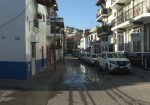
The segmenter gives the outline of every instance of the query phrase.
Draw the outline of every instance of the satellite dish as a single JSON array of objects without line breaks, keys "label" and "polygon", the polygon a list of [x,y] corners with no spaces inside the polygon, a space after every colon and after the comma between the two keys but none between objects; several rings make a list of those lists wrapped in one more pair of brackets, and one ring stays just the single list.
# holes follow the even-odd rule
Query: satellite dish
[{"label": "satellite dish", "polygon": [[150,0],[147,0],[146,5],[147,10],[150,14]]}]

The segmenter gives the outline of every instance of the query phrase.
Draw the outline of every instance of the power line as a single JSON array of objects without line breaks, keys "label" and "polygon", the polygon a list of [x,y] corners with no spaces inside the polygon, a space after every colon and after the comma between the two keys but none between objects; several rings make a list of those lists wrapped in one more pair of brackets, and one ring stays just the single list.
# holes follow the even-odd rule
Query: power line
[{"label": "power line", "polygon": [[32,0],[27,4],[27,6],[24,10],[14,17],[6,22],[0,25],[0,28],[2,28],[6,26],[14,21],[25,13],[29,6],[32,1]]}]

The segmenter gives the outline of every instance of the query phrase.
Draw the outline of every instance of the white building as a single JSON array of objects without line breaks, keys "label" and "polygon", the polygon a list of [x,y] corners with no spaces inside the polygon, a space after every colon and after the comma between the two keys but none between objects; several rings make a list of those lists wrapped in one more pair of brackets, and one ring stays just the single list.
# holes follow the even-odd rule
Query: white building
[{"label": "white building", "polygon": [[100,26],[98,27],[97,28],[97,32],[99,39],[100,37],[100,42],[101,52],[106,51],[110,51],[109,48],[109,43],[108,38],[111,34],[112,36],[111,27],[111,21],[109,21],[109,17],[111,20],[110,13],[111,12],[109,8],[110,2],[107,2],[110,0],[98,0],[96,4],[96,5],[100,7],[98,11],[97,10],[96,18],[97,22],[100,22]]},{"label": "white building", "polygon": [[[48,60],[49,64],[52,64],[53,63],[55,58],[54,57],[55,54],[53,53],[54,51],[55,50],[56,50],[56,61],[62,58],[63,58],[63,51],[64,53],[63,48],[64,50],[63,46],[64,48],[63,43],[64,45],[63,41],[64,43],[64,30],[63,32],[64,26],[64,19],[61,17],[56,16],[52,15],[53,11],[51,11],[50,14],[47,19],[48,20],[47,23],[48,23],[47,26],[47,31],[48,29],[47,34],[47,47],[48,53],[47,51],[48,55],[50,52],[50,56],[48,56]],[[56,49],[55,49],[54,48],[54,36],[55,34],[56,45]],[[56,26],[56,30],[55,28]]]},{"label": "white building", "polygon": [[97,33],[97,29],[96,28],[92,28],[89,32],[88,39],[88,45],[90,48],[89,47],[90,51],[89,50],[90,54],[94,54],[97,55],[101,53],[100,40]]},{"label": "white building", "polygon": [[39,72],[41,72],[46,65],[46,22],[47,10],[46,6],[51,7],[50,6],[54,3],[54,0],[49,1],[31,0],[12,0],[14,1],[7,0],[4,0],[0,1],[0,14],[1,12],[0,19],[0,50],[1,48],[0,55],[0,78],[5,79],[27,79]]},{"label": "white building", "polygon": [[116,51],[136,52],[150,52],[150,10],[150,4],[149,0],[123,0],[125,1],[119,0],[114,0],[116,1],[112,1],[112,3],[111,8],[113,9],[114,27],[111,29],[115,32],[117,41],[116,44],[117,44]]},{"label": "white building", "polygon": [[111,7],[113,10],[113,16],[114,20],[113,21],[114,25],[112,29],[116,37],[116,46],[115,51],[121,51],[126,52],[130,59],[132,56],[133,58],[137,58],[140,60],[136,60],[136,59],[131,62],[135,63],[133,62],[138,62],[138,65],[142,65],[146,68],[150,68],[149,64],[150,60],[150,0],[112,0],[112,4]]}]

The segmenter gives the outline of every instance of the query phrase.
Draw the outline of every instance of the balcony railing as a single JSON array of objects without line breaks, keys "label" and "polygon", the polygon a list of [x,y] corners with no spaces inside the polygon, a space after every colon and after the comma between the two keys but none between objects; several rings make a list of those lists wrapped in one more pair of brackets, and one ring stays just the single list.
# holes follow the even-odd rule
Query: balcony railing
[{"label": "balcony railing", "polygon": [[121,7],[124,6],[127,1],[128,0],[111,0],[111,8],[117,8],[121,6]]},{"label": "balcony railing", "polygon": [[51,16],[50,21],[51,26],[54,26],[55,25],[60,28],[64,28],[64,19],[60,17],[52,18]]},{"label": "balcony railing", "polygon": [[[58,10],[58,9],[57,5],[56,0],[36,0],[37,2],[38,3],[47,7],[52,7],[56,10]],[[57,6],[54,6],[55,5]]]},{"label": "balcony railing", "polygon": [[116,26],[127,21],[140,15],[142,15],[142,14],[147,12],[146,8],[145,4],[146,6],[146,2],[144,1],[142,1],[142,2],[136,5],[132,8],[124,12],[116,17],[113,21],[113,26]]},{"label": "balcony railing", "polygon": [[133,9],[131,9],[127,10],[124,14],[125,14],[124,17],[125,15],[124,19],[125,17],[125,21],[130,20],[132,17],[133,19]]},{"label": "balcony railing", "polygon": [[144,11],[144,9],[145,5],[144,7],[145,2],[142,2],[138,4],[134,7],[133,12],[134,10],[133,14],[134,12],[133,16],[135,17],[140,15],[144,13],[145,12],[147,11]]},{"label": "balcony railing", "polygon": [[96,15],[96,18],[100,18],[99,17],[104,15],[107,16],[108,16],[108,9],[107,8],[103,8],[99,10]]},{"label": "balcony railing", "polygon": [[113,4],[118,0],[111,0],[111,4]]},{"label": "balcony railing", "polygon": [[98,37],[100,37],[104,35],[108,35],[111,34],[111,27],[107,25],[104,25],[100,27],[97,27],[97,31]]},{"label": "balcony railing", "polygon": [[51,7],[52,6],[51,1],[52,0],[35,0],[38,1],[36,2],[45,6]]},{"label": "balcony railing", "polygon": [[105,3],[105,0],[97,0],[97,1],[96,5],[99,6],[104,3]]}]

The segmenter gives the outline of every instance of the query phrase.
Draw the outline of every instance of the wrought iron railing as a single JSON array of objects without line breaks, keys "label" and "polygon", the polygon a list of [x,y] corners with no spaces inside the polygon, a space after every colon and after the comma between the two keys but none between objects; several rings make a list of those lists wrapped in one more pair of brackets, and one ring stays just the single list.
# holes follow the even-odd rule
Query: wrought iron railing
[{"label": "wrought iron railing", "polygon": [[96,17],[97,18],[103,14],[108,14],[108,9],[106,8],[102,8],[97,12]]},{"label": "wrought iron railing", "polygon": [[112,5],[118,0],[111,0],[111,5]]},{"label": "wrought iron railing", "polygon": [[113,21],[113,27],[120,24],[125,22],[126,21],[136,17],[142,14],[147,12],[146,9],[146,5],[145,7],[146,3],[147,2],[143,1],[141,2],[133,7],[133,8],[130,9],[117,16]]}]

